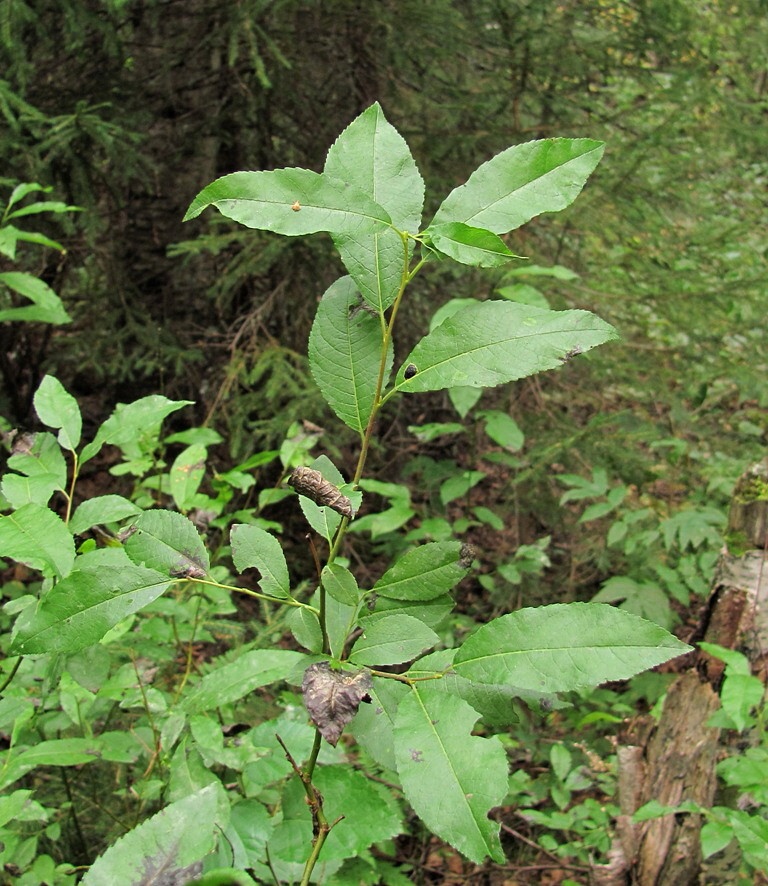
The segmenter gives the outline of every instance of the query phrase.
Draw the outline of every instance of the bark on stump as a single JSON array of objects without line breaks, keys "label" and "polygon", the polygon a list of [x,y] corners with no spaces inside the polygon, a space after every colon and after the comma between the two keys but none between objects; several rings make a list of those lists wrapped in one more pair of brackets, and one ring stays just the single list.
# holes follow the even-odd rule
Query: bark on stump
[{"label": "bark on stump", "polygon": [[[718,691],[725,665],[699,650],[680,660],[680,674],[669,688],[658,724],[646,716],[631,723],[618,750],[620,818],[609,864],[593,868],[593,883],[604,886],[691,886],[699,882],[701,862],[700,838],[701,816],[682,813],[633,825],[631,815],[651,799],[672,807],[687,799],[707,807],[714,804],[720,730],[705,725],[719,705]],[[765,682],[768,668],[768,567],[766,556],[768,529],[768,457],[748,470],[737,483],[729,514],[727,544],[720,557],[711,593],[699,626],[688,642],[706,641],[744,652],[756,672]]]}]

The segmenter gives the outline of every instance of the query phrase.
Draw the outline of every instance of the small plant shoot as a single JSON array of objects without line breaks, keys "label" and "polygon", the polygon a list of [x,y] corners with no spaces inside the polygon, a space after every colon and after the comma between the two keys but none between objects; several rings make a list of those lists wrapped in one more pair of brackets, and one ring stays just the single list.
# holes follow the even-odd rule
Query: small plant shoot
[{"label": "small plant shoot", "polygon": [[[347,465],[303,453],[285,465],[283,496],[291,496],[305,517],[315,571],[297,576],[273,526],[243,512],[227,523],[223,504],[199,492],[210,431],[184,437],[186,448],[169,469],[168,498],[177,509],[156,508],[147,490],[133,502],[110,494],[73,507],[79,471],[106,443],[118,447],[124,459],[121,471],[139,476],[155,459],[153,448],[163,419],[186,404],[154,396],[120,408],[84,444],[78,404],[54,378],[46,378],[34,398],[37,414],[48,430],[11,457],[1,490],[13,512],[0,518],[0,555],[41,573],[40,595],[15,599],[12,654],[52,681],[62,660],[99,662],[114,645],[135,643],[136,632],[155,630],[154,643],[173,642],[139,612],[171,612],[191,595],[226,614],[234,595],[245,594],[294,636],[294,645],[255,641],[199,670],[189,663],[173,692],[164,695],[151,686],[137,655],[120,675],[134,698],[126,702],[114,677],[111,690],[122,706],[143,705],[152,715],[142,740],[155,747],[152,765],[170,772],[166,788],[146,797],[151,816],[108,848],[82,880],[84,884],[119,883],[171,867],[191,878],[227,870],[232,882],[321,883],[350,859],[372,859],[369,848],[402,833],[403,823],[394,795],[380,783],[395,784],[427,828],[474,863],[505,860],[493,811],[508,794],[508,759],[501,740],[476,727],[489,708],[495,725],[514,721],[513,698],[553,701],[555,694],[628,678],[689,650],[659,625],[605,603],[558,604],[515,611],[482,625],[461,644],[446,650],[439,631],[456,585],[471,573],[477,552],[459,537],[415,543],[373,582],[362,577],[345,557],[347,533],[373,513],[364,491],[390,491],[389,477],[366,477],[367,454],[392,401],[417,393],[491,388],[551,369],[618,337],[612,326],[586,310],[555,310],[505,299],[467,300],[448,309],[406,354],[397,343],[398,316],[415,280],[438,261],[492,269],[521,262],[503,238],[542,213],[559,212],[574,201],[603,155],[602,142],[554,137],[513,146],[484,163],[444,199],[431,221],[423,222],[424,182],[406,143],[375,103],[350,124],[330,148],[323,172],[292,168],[228,174],[199,191],[185,217],[191,221],[211,207],[246,227],[292,237],[329,233],[347,272],[329,287],[319,303],[307,347],[312,375],[331,411],[359,438],[357,457]],[[6,790],[41,760],[63,766],[131,758],[116,737],[59,740],[52,734],[33,752],[6,750],[1,787]],[[264,729],[255,724],[246,743],[227,740],[221,729],[235,706],[263,686],[286,682],[303,695],[301,714]],[[511,452],[520,445],[519,430],[505,413],[486,413],[488,426]],[[108,526],[106,546],[79,543],[75,537],[94,526]],[[101,711],[98,692],[72,691],[67,712],[87,703]],[[195,512],[208,509],[225,535],[202,534]],[[352,766],[347,753],[353,741],[365,752]],[[64,515],[48,505],[54,493],[67,503]],[[15,743],[25,721],[3,727]],[[462,479],[468,489],[483,474]]]}]

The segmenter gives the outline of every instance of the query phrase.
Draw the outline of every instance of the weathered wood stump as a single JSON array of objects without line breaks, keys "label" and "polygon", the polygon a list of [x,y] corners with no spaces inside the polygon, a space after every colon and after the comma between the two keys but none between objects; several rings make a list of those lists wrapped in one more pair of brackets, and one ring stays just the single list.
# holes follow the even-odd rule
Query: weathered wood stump
[{"label": "weathered wood stump", "polygon": [[[691,886],[699,882],[701,859],[700,842],[701,816],[682,813],[633,825],[631,815],[651,799],[672,807],[687,799],[708,807],[714,803],[720,731],[705,724],[719,706],[718,690],[725,665],[699,650],[680,660],[678,678],[670,685],[659,722],[643,716],[630,723],[619,745],[619,802],[622,813],[608,864],[593,868],[593,882],[602,886]],[[768,530],[768,457],[748,470],[737,483],[729,515],[726,545],[719,560],[710,596],[698,627],[688,642],[706,641],[743,652],[753,664],[753,671],[765,681],[768,668],[768,568],[766,557]]]}]

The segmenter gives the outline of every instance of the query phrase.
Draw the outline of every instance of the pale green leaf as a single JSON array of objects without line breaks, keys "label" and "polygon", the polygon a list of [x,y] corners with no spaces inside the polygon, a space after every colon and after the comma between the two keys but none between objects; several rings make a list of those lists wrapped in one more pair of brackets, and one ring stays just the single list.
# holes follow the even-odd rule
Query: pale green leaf
[{"label": "pale green leaf", "polygon": [[452,222],[438,225],[431,225],[424,233],[433,247],[445,255],[462,264],[489,268],[502,266],[517,257],[496,234],[488,230],[470,226],[460,222]]},{"label": "pale green leaf", "polygon": [[39,766],[81,766],[100,759],[100,739],[68,738],[42,741],[27,750],[17,751],[14,747],[0,755],[0,791],[4,791],[6,787]]},{"label": "pale green leaf", "polygon": [[203,713],[233,702],[261,687],[282,680],[305,658],[304,653],[280,649],[262,649],[245,652],[234,661],[221,665],[204,675],[202,679],[185,694],[180,708],[188,714]]},{"label": "pale green leaf", "polygon": [[[618,336],[612,326],[589,312],[573,310],[555,312],[504,301],[485,301],[464,308],[445,320],[418,343],[399,370],[395,389],[407,392],[421,392],[458,386],[491,387],[557,367],[577,348],[581,353]],[[412,363],[418,371],[409,380],[404,377],[405,368]]]},{"label": "pale green leaf", "polygon": [[231,530],[232,557],[236,569],[240,573],[250,568],[257,568],[261,574],[260,587],[263,593],[282,598],[290,596],[290,580],[286,561],[279,541],[269,533],[259,527],[248,524],[234,524]]},{"label": "pale green leaf", "polygon": [[466,575],[468,565],[462,562],[462,544],[457,541],[429,543],[409,551],[398,560],[374,585],[373,590],[377,595],[404,600],[428,601],[447,593]]},{"label": "pale green leaf", "polygon": [[170,805],[121,837],[98,858],[83,877],[82,886],[114,886],[118,884],[180,883],[189,881],[202,870],[195,864],[213,850],[217,831],[221,825],[217,821],[220,786],[210,785]]},{"label": "pale green leaf", "polygon": [[34,434],[34,439],[31,449],[14,453],[8,458],[7,467],[19,474],[7,473],[3,478],[0,488],[12,507],[18,510],[24,505],[32,502],[42,506],[46,506],[54,491],[64,491],[67,481],[67,464],[61,448],[53,435],[46,432]]},{"label": "pale green leaf", "polygon": [[126,539],[125,550],[130,560],[134,563],[176,578],[191,577],[203,577],[209,570],[209,555],[194,524],[184,516],[176,512],[158,509],[143,512],[132,525],[132,534]]},{"label": "pale green leaf", "polygon": [[480,863],[488,856],[498,863],[504,860],[498,835],[498,824],[488,818],[489,811],[501,803],[507,792],[508,769],[506,755],[498,737],[487,739],[470,734],[479,716],[466,702],[457,697],[442,693],[425,685],[412,687],[411,694],[399,704],[394,731],[397,766],[406,797],[415,811],[433,833],[453,846],[475,863]]},{"label": "pale green leaf", "polygon": [[42,422],[49,427],[60,429],[58,439],[61,446],[70,451],[75,451],[80,441],[82,422],[79,406],[76,399],[70,394],[66,390],[59,380],[52,376],[45,375],[34,396],[33,400],[36,413]]},{"label": "pale green leaf", "polygon": [[[325,168],[327,174],[354,185],[387,211],[396,229],[413,233],[419,231],[424,195],[424,184],[405,141],[386,119],[379,104],[374,103],[346,128],[329,150]],[[336,234],[334,242],[347,269],[354,279],[365,300],[380,313],[393,303],[400,286],[407,255],[402,238],[393,228]]]},{"label": "pale green leaf", "polygon": [[11,321],[40,322],[61,325],[72,321],[57,294],[41,280],[25,272],[5,272],[0,274],[0,284],[4,284],[11,289],[29,300],[33,304],[14,308],[7,308],[0,310],[0,322]]},{"label": "pale green leaf", "polygon": [[384,616],[369,623],[353,646],[349,661],[356,665],[377,667],[410,661],[436,645],[439,641],[437,634],[425,624],[417,619],[405,614],[394,614]]},{"label": "pale green leaf", "polygon": [[500,234],[516,229],[540,213],[560,211],[574,201],[602,156],[604,144],[590,139],[568,139],[556,138],[529,142],[508,148],[479,167],[464,184],[450,193],[436,213],[432,225],[459,221]]},{"label": "pale green leaf", "polygon": [[0,516],[0,557],[7,557],[49,575],[66,576],[71,570],[75,557],[74,541],[71,534],[59,516],[43,506],[30,502],[9,515]]},{"label": "pale green leaf", "polygon": [[111,444],[121,449],[126,456],[133,458],[141,455],[145,441],[155,439],[164,418],[187,405],[191,405],[192,401],[173,401],[161,395],[151,395],[127,404],[118,404],[113,413],[99,428],[94,439],[82,449],[80,459],[82,464],[95,455],[105,443]]},{"label": "pale green leaf", "polygon": [[182,511],[187,511],[194,506],[195,497],[205,473],[205,466],[207,455],[206,445],[195,443],[187,447],[178,454],[171,467],[169,479],[170,492],[177,507]]},{"label": "pale green leaf", "polygon": [[607,681],[623,680],[686,652],[691,648],[657,625],[631,614],[601,603],[572,603],[525,609],[503,616],[483,626],[466,640],[456,655],[453,668],[461,677],[482,683],[503,684],[508,683],[534,693],[553,693],[595,686]]},{"label": "pale green leaf", "polygon": [[515,420],[507,414],[498,410],[491,410],[480,413],[485,421],[485,432],[492,440],[504,448],[514,452],[519,451],[524,443],[524,434]]},{"label": "pale green leaf", "polygon": [[351,234],[387,229],[391,219],[384,209],[361,190],[343,181],[302,168],[287,168],[267,171],[233,173],[215,180],[197,195],[184,217],[185,221],[195,218],[208,206],[214,206],[224,215],[248,227],[291,236],[304,235],[322,231]]},{"label": "pale green leaf", "polygon": [[119,495],[110,494],[85,500],[75,511],[69,525],[71,532],[75,535],[81,534],[95,525],[113,523],[131,517],[137,516],[142,512],[140,508],[127,499]]},{"label": "pale green leaf", "polygon": [[164,592],[170,584],[168,578],[156,571],[126,562],[123,566],[94,565],[72,572],[46,593],[37,609],[32,612],[26,611],[19,617],[17,634],[13,642],[15,653],[36,654],[52,652],[76,652],[98,642],[107,632],[124,618],[152,602]]},{"label": "pale green leaf", "polygon": [[[342,421],[358,433],[364,433],[373,408],[382,349],[382,328],[378,316],[369,313],[370,308],[362,302],[359,291],[350,277],[341,277],[325,292],[317,311],[310,335],[308,352],[311,372],[324,398]],[[385,371],[384,382],[388,379],[392,364],[392,349],[390,345]]]}]

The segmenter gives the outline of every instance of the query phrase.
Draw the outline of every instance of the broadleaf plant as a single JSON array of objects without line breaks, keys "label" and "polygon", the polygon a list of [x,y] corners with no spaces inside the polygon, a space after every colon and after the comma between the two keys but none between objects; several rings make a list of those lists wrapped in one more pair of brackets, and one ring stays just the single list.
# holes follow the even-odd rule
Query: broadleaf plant
[{"label": "broadleaf plant", "polygon": [[[82,447],[78,405],[55,379],[45,379],[34,399],[39,418],[49,428],[27,452],[12,456],[2,490],[13,511],[0,519],[0,553],[42,573],[41,597],[16,600],[12,656],[93,655],[127,637],[140,610],[176,613],[185,591],[226,613],[230,594],[244,594],[284,618],[301,650],[244,648],[196,678],[190,660],[171,701],[143,678],[139,659],[106,683],[105,699],[146,708],[155,754],[168,768],[167,810],[129,834],[92,869],[93,883],[129,855],[147,871],[167,862],[182,876],[202,859],[170,833],[205,798],[200,848],[223,836],[202,867],[310,883],[339,869],[344,858],[370,858],[367,847],[398,832],[398,813],[382,803],[378,819],[365,807],[386,791],[370,788],[346,760],[342,736],[353,735],[432,831],[473,861],[503,860],[498,824],[488,816],[507,794],[507,759],[500,739],[472,733],[481,715],[505,723],[513,698],[536,699],[628,677],[689,649],[657,625],[602,603],[559,604],[514,612],[482,626],[455,649],[441,649],[440,624],[453,606],[451,592],[471,569],[476,552],[459,538],[425,542],[408,550],[375,581],[359,579],[344,555],[349,530],[393,531],[413,515],[404,487],[364,475],[369,450],[381,412],[397,396],[446,389],[454,396],[530,376],[618,337],[610,325],[585,310],[557,311],[503,299],[449,303],[394,373],[398,311],[416,276],[436,260],[493,268],[518,260],[501,236],[542,213],[561,211],[576,198],[602,155],[603,144],[587,139],[546,139],[510,148],[484,164],[444,200],[430,226],[422,229],[423,181],[406,143],[375,104],[349,125],[331,147],[323,173],[297,169],[231,173],[207,186],[194,198],[185,218],[197,218],[208,206],[250,228],[291,236],[330,232],[348,273],[331,285],[320,301],[309,341],[310,369],[331,411],[360,438],[357,463],[336,466],[325,455],[309,462],[306,450],[280,455],[309,526],[315,575],[297,575],[271,525],[241,511],[227,522],[221,502],[199,493],[207,442],[191,438],[168,472],[143,486],[134,502],[113,494],[72,509],[79,467],[110,442],[125,458],[112,472],[140,477],[157,464],[156,439],[162,419],[185,405],[154,396],[119,408]],[[250,741],[228,745],[221,730],[226,717],[255,689],[284,681],[303,688],[307,712],[253,729]],[[230,543],[214,546],[185,512],[199,506],[212,508]],[[93,753],[134,760],[125,740],[100,736],[87,746]],[[3,766],[10,773],[26,751],[14,746],[33,710],[21,707]],[[387,496],[392,507],[357,519],[364,491]],[[108,546],[75,545],[74,536],[106,523]],[[67,708],[77,719],[81,705],[99,704],[99,692],[72,689]],[[442,497],[448,502],[484,477],[471,472]],[[233,582],[217,558],[227,555],[243,582]],[[505,423],[496,421],[504,445],[519,445]],[[64,498],[63,516],[47,506],[54,495]],[[155,507],[173,500],[179,512]],[[219,768],[230,774],[217,789]],[[235,473],[242,484],[248,462]],[[231,817],[220,810],[232,798]],[[281,795],[274,786],[288,778]]]}]

